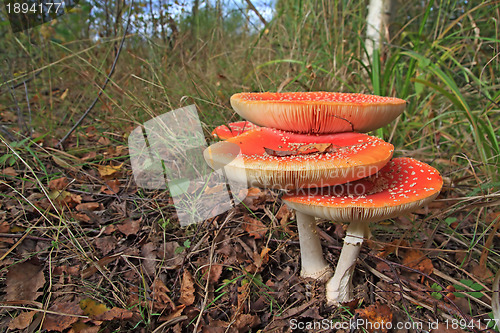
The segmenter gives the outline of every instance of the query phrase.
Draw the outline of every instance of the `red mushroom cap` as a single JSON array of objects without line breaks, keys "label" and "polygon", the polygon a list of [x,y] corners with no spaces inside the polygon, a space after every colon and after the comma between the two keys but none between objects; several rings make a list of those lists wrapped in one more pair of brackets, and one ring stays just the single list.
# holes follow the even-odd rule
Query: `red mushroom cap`
[{"label": "red mushroom cap", "polygon": [[216,138],[218,138],[221,140],[226,140],[235,136],[237,136],[247,131],[258,128],[260,127],[247,121],[240,121],[238,122],[233,122],[226,125],[221,125],[217,127],[212,131],[212,135]]},{"label": "red mushroom cap", "polygon": [[366,132],[377,129],[386,125],[392,121],[402,113],[406,104],[404,100],[397,98],[361,94],[325,92],[306,92],[274,93],[267,92],[263,93],[239,93],[231,96],[231,104],[234,110],[244,118],[260,126],[270,127],[292,132],[303,133],[336,133],[349,131]]},{"label": "red mushroom cap", "polygon": [[411,158],[395,158],[377,173],[366,178],[349,183],[321,189],[297,191],[293,193],[286,194],[283,199],[290,207],[304,213],[339,222],[351,222],[355,221],[374,222],[408,213],[433,200],[439,193],[443,184],[442,178],[437,170],[426,164]]},{"label": "red mushroom cap", "polygon": [[311,135],[292,133],[263,127],[242,134],[224,141],[212,145],[204,151],[205,160],[212,168],[217,169],[224,167],[227,177],[231,180],[237,182],[247,181],[250,186],[283,189],[290,189],[328,186],[347,182],[366,177],[378,171],[391,159],[393,152],[393,146],[378,138],[364,134],[351,132],[321,135]]}]

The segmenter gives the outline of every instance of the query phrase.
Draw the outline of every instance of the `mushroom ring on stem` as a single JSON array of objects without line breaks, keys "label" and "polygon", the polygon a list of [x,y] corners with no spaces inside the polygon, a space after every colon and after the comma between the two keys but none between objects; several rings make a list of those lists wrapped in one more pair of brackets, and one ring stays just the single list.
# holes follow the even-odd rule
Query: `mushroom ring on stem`
[{"label": "mushroom ring on stem", "polygon": [[364,239],[370,237],[369,223],[396,217],[413,211],[435,199],[442,187],[443,181],[438,171],[425,163],[409,158],[395,158],[377,173],[364,179],[345,184],[316,190],[304,189],[284,195],[283,199],[289,206],[305,215],[315,216],[340,222],[349,222],[343,248],[334,275],[328,282],[326,288],[328,304],[341,304],[353,299],[352,284],[352,278],[356,261]]},{"label": "mushroom ring on stem", "polygon": [[[377,138],[358,133],[343,133],[319,135],[296,134],[268,128],[259,128],[210,146],[204,153],[205,160],[213,169],[224,169],[227,178],[234,182],[244,182],[253,187],[294,190],[304,188],[321,187],[344,183],[366,177],[379,171],[392,158],[393,146]],[[331,270],[323,255],[314,217],[297,212],[297,220],[301,252],[302,276],[325,280],[331,275]]]},{"label": "mushroom ring on stem", "polygon": [[231,96],[231,104],[234,110],[244,118],[258,125],[293,132],[314,134],[312,133],[366,132],[383,127],[399,116],[405,109],[406,101],[398,98],[352,93],[322,92],[293,92],[277,93],[266,92],[262,93],[239,93]]}]

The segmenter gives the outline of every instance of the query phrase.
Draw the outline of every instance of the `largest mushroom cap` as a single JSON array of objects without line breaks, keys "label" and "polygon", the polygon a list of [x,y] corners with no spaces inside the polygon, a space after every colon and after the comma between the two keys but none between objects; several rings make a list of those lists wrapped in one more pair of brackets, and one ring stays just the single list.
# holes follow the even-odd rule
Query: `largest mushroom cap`
[{"label": "largest mushroom cap", "polygon": [[292,132],[303,133],[334,133],[350,131],[365,132],[377,129],[386,125],[392,121],[402,113],[406,104],[403,99],[370,95],[346,93],[317,92],[274,93],[266,92],[264,93],[239,93],[231,96],[231,104],[234,110],[244,118],[260,126],[270,127]]},{"label": "largest mushroom cap", "polygon": [[206,161],[214,169],[224,168],[226,175],[230,180],[238,182],[247,181],[250,186],[280,189],[292,189],[331,186],[366,177],[378,171],[391,159],[393,152],[393,146],[378,138],[354,132],[322,135],[309,135],[286,132],[269,128],[258,128],[222,142],[214,144],[205,150],[204,155]]},{"label": "largest mushroom cap", "polygon": [[320,217],[338,222],[374,222],[398,216],[414,210],[431,201],[439,194],[443,184],[442,178],[437,170],[426,164],[411,158],[396,158],[390,162],[375,175],[347,184],[338,185],[333,187],[319,189],[315,193],[308,191],[287,194],[282,198],[290,207],[307,214]]}]

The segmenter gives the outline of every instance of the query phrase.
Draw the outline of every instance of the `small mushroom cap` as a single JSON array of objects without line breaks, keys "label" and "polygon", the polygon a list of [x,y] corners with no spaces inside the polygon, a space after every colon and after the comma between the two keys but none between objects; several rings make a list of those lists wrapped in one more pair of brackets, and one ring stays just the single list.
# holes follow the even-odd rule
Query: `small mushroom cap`
[{"label": "small mushroom cap", "polygon": [[374,222],[402,215],[417,209],[435,199],[441,190],[443,183],[442,177],[436,169],[424,163],[411,158],[395,158],[377,173],[366,178],[354,182],[315,190],[299,190],[294,193],[287,194],[282,198],[290,207],[306,214],[332,220],[338,222]]},{"label": "small mushroom cap", "polygon": [[215,128],[212,132],[212,136],[221,140],[226,140],[233,137],[237,136],[247,131],[260,127],[248,121],[240,121],[238,122],[233,122],[226,125],[221,125]]},{"label": "small mushroom cap", "polygon": [[262,127],[212,145],[204,151],[205,160],[214,169],[224,168],[227,178],[236,182],[244,182],[253,187],[259,187],[279,189],[291,189],[328,186],[347,182],[366,177],[378,171],[391,159],[393,152],[393,146],[378,138],[364,134],[351,132],[321,135],[310,135],[293,133]]},{"label": "small mushroom cap", "polygon": [[260,126],[270,127],[292,132],[303,133],[336,133],[349,131],[366,132],[385,126],[396,118],[404,111],[406,104],[404,100],[397,98],[351,93],[316,92],[274,93],[267,92],[263,93],[239,93],[231,96],[231,104],[234,110],[242,117]]}]

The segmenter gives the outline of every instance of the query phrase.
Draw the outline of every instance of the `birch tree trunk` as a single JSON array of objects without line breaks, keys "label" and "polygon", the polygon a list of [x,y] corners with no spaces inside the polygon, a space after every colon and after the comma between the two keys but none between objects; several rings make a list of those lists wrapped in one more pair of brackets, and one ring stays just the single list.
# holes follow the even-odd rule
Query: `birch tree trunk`
[{"label": "birch tree trunk", "polygon": [[366,28],[365,44],[366,52],[363,56],[363,63],[368,66],[371,61],[373,56],[374,50],[380,50],[381,41],[383,36],[388,40],[390,20],[395,11],[396,5],[394,0],[370,0],[368,10],[368,14],[366,20],[367,30]]}]

